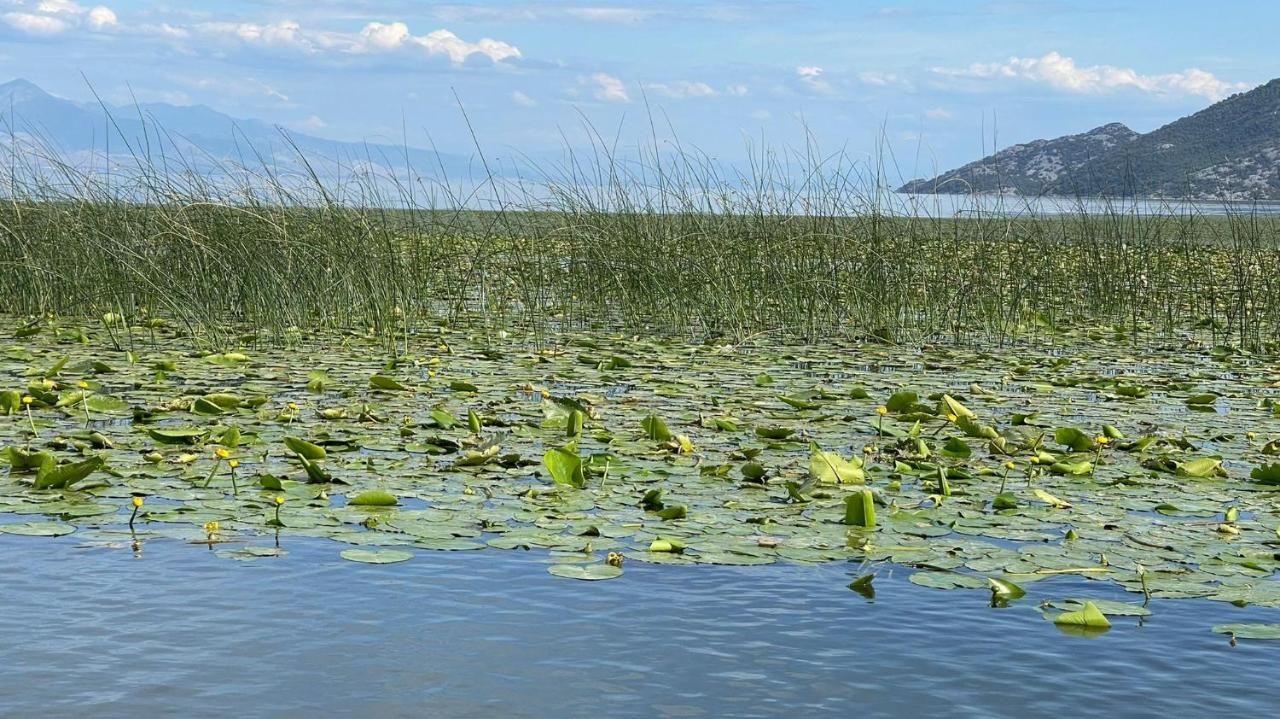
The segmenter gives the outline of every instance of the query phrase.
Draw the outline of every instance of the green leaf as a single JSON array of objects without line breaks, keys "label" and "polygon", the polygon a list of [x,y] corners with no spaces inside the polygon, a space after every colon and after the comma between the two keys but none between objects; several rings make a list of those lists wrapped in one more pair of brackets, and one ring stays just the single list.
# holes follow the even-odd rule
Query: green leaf
[{"label": "green leaf", "polygon": [[287,448],[299,456],[309,460],[315,461],[324,459],[327,455],[326,450],[322,447],[297,437],[291,436],[285,436],[283,442]]},{"label": "green leaf", "polygon": [[571,579],[587,581],[596,581],[612,579],[622,576],[623,568],[605,564],[590,564],[586,565],[576,564],[556,564],[548,567],[547,571],[554,576]]},{"label": "green leaf", "polygon": [[755,430],[757,436],[767,439],[776,440],[785,440],[789,438],[794,434],[795,430],[790,428],[780,427],[766,427],[758,426]]},{"label": "green leaf", "polygon": [[206,430],[194,428],[178,428],[172,429],[148,428],[147,433],[153,439],[162,444],[173,445],[193,445],[199,442],[206,435]]},{"label": "green leaf", "polygon": [[328,483],[333,481],[332,475],[321,465],[302,456],[297,457],[308,477],[308,481],[312,483]]},{"label": "green leaf", "polygon": [[993,595],[993,599],[1003,602],[1011,601],[1025,596],[1025,590],[1018,585],[1008,580],[991,578],[987,579]]},{"label": "green leaf", "polygon": [[76,526],[60,522],[31,522],[29,523],[12,523],[0,524],[0,533],[30,536],[62,536],[76,532]]},{"label": "green leaf", "polygon": [[1222,467],[1222,459],[1207,457],[1199,458],[1177,463],[1175,473],[1179,476],[1195,478],[1205,478],[1226,474]]},{"label": "green leaf", "polygon": [[369,490],[359,494],[349,500],[348,504],[354,506],[375,506],[379,507],[394,506],[398,504],[398,500],[396,496],[384,490]]},{"label": "green leaf", "polygon": [[1019,505],[1016,495],[1011,492],[1005,492],[996,495],[993,500],[993,510],[1004,510],[1017,508]]},{"label": "green leaf", "polygon": [[1270,485],[1280,485],[1280,463],[1267,464],[1265,463],[1255,468],[1250,473],[1251,478],[1263,484]]},{"label": "green leaf", "polygon": [[845,507],[844,524],[852,526],[871,528],[876,526],[876,515],[873,492],[868,488],[864,488],[845,497]]},{"label": "green leaf", "polygon": [[909,576],[909,581],[917,585],[946,590],[957,589],[977,589],[990,586],[984,578],[958,572],[944,571],[917,571]]},{"label": "green leaf", "polygon": [[1064,475],[1081,476],[1090,474],[1093,470],[1093,465],[1088,459],[1075,462],[1059,462],[1053,463],[1050,467],[1050,471],[1055,474]]},{"label": "green leaf", "polygon": [[672,440],[672,435],[666,424],[661,418],[654,414],[650,414],[642,420],[642,428],[647,438],[654,441],[663,442]]},{"label": "green leaf", "polygon": [[916,392],[907,390],[904,390],[893,393],[884,405],[889,411],[895,413],[903,413],[912,409],[918,402],[919,398]]},{"label": "green leaf", "polygon": [[661,518],[665,520],[684,519],[687,515],[687,507],[684,505],[671,505],[657,511],[657,515]]},{"label": "green leaf", "polygon": [[99,456],[95,456],[80,462],[60,465],[48,463],[42,466],[35,481],[35,489],[39,490],[48,489],[63,489],[85,478],[105,465],[105,460]]},{"label": "green leaf", "polygon": [[371,388],[386,391],[408,391],[409,387],[390,377],[384,375],[376,374],[370,377],[369,383]]},{"label": "green leaf", "polygon": [[1055,442],[1069,448],[1075,452],[1081,452],[1092,451],[1095,446],[1094,439],[1079,429],[1068,427],[1063,427],[1055,430],[1054,436]]},{"label": "green leaf", "polygon": [[651,542],[649,548],[649,552],[682,554],[687,547],[682,541],[672,538],[665,538],[659,537]]},{"label": "green leaf", "polygon": [[195,399],[192,405],[192,412],[196,414],[207,416],[214,416],[224,414],[224,409],[218,405],[205,398],[201,397]]},{"label": "green leaf", "polygon": [[1053,617],[1053,623],[1060,625],[1077,626],[1090,628],[1103,629],[1110,628],[1111,623],[1093,601],[1087,601],[1081,610],[1063,613]]},{"label": "green leaf", "polygon": [[580,489],[586,487],[586,480],[583,470],[583,463],[575,448],[551,448],[544,453],[543,463],[555,483],[570,486]]},{"label": "green leaf", "polygon": [[949,395],[944,394],[939,406],[940,414],[945,415],[954,415],[957,417],[965,417],[971,419],[976,419],[976,414]]},{"label": "green leaf", "polygon": [[1280,640],[1280,624],[1224,624],[1212,626],[1213,633],[1228,634],[1237,639],[1270,640]]},{"label": "green leaf", "polygon": [[52,454],[42,451],[28,452],[15,446],[6,450],[11,468],[16,471],[38,469],[48,464],[56,463],[56,459]]},{"label": "green leaf", "polygon": [[640,505],[647,511],[657,511],[663,509],[665,506],[661,498],[664,491],[662,488],[656,488],[646,491],[641,500]]},{"label": "green leaf", "polygon": [[964,459],[969,457],[972,453],[972,449],[968,444],[958,437],[950,437],[939,451],[940,454],[955,459]]},{"label": "green leaf", "polygon": [[865,482],[865,473],[862,467],[862,459],[856,457],[851,460],[846,460],[837,453],[822,451],[816,443],[810,443],[810,449],[811,453],[809,467],[810,476],[821,483],[846,483],[861,484]]},{"label": "green leaf", "polygon": [[341,552],[340,556],[344,559],[355,562],[374,564],[385,564],[401,562],[412,559],[414,555],[410,552],[399,550],[377,550],[349,549]]}]

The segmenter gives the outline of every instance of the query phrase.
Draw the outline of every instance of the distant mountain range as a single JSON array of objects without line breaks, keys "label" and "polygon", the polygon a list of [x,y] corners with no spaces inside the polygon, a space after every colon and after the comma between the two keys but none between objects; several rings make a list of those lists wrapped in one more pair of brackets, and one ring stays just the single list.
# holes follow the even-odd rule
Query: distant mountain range
[{"label": "distant mountain range", "polygon": [[933,178],[912,180],[898,191],[923,194],[1009,194],[1025,196],[1063,195],[1077,197],[1151,197],[1244,200],[1280,200],[1280,78],[1247,92],[1236,94],[1203,110],[1142,135],[1117,122],[1084,133],[1016,145]]},{"label": "distant mountain range", "polygon": [[268,162],[275,172],[307,173],[298,152],[329,180],[349,173],[352,168],[370,163],[403,171],[407,163],[419,177],[459,179],[484,173],[476,158],[401,146],[336,141],[292,131],[259,120],[234,118],[202,105],[186,106],[158,103],[119,106],[70,100],[51,95],[29,81],[18,79],[0,85],[0,146],[16,139],[29,145],[35,143],[56,152],[61,160],[90,162],[108,156],[116,165],[132,165],[136,156],[150,154],[152,163],[164,161],[183,170],[207,171],[229,162],[257,168]]}]

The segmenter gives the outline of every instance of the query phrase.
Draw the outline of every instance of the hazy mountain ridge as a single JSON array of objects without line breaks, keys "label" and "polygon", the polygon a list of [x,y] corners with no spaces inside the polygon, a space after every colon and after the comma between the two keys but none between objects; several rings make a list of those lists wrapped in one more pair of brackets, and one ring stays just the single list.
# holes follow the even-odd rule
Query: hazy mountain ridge
[{"label": "hazy mountain ridge", "polygon": [[336,141],[285,129],[260,120],[235,118],[202,105],[180,106],[163,103],[141,103],[135,106],[115,106],[69,100],[51,95],[29,81],[18,79],[0,85],[0,145],[15,142],[42,147],[57,153],[60,160],[87,163],[109,157],[114,164],[130,164],[137,156],[146,155],[155,163],[163,155],[166,163],[197,171],[210,171],[221,165],[242,163],[249,166],[270,165],[275,172],[307,173],[301,157],[316,165],[312,169],[337,176],[369,162],[402,172],[408,163],[416,176],[438,178],[443,174],[452,179],[475,174],[480,168],[470,157],[392,145]]},{"label": "hazy mountain ridge", "polygon": [[1191,198],[1195,199],[1280,200],[1280,78],[1252,90],[1232,96],[1205,109],[1142,135],[1116,122],[1085,133],[1016,145],[931,179],[913,180],[899,189],[904,192],[957,194],[973,192],[995,194]]}]

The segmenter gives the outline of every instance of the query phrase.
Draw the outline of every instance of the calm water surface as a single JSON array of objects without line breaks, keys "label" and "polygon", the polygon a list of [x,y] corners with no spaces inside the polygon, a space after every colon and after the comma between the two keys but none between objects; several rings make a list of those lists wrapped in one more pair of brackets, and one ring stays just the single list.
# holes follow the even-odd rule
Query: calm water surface
[{"label": "calm water surface", "polygon": [[1029,596],[1008,609],[991,609],[985,591],[932,591],[907,582],[908,570],[881,568],[873,603],[845,588],[854,566],[668,567],[629,562],[621,579],[591,583],[552,578],[539,554],[492,551],[469,553],[419,552],[411,562],[377,566],[340,560],[341,545],[325,540],[285,540],[288,556],[242,562],[219,558],[204,547],[153,539],[137,557],[128,546],[89,545],[73,536],[55,539],[0,536],[0,717],[122,716],[627,717],[1086,717],[1165,717],[1275,716],[1280,709],[1280,642],[1230,642],[1208,630],[1214,622],[1277,622],[1277,612],[1204,601],[1157,601],[1145,623],[1120,617],[1111,631],[1094,639],[1063,636],[1034,609],[1039,600],[1066,596],[1133,599],[1102,583],[1064,576],[1028,585]]}]

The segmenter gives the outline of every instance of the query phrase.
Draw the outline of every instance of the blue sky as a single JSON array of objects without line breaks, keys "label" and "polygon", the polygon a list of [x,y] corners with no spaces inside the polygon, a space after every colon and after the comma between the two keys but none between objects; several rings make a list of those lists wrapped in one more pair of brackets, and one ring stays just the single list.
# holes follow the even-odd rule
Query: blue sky
[{"label": "blue sky", "polygon": [[1117,120],[1143,132],[1280,74],[1269,28],[1280,27],[1280,2],[1157,2],[1075,0],[796,2],[412,2],[404,0],[287,0],[205,3],[141,0],[0,0],[0,79],[22,76],[63,97],[89,99],[86,77],[105,98],[207,105],[234,116],[259,118],[333,139],[429,142],[445,150],[467,150],[471,142],[453,95],[460,97],[482,143],[491,152],[543,153],[581,140],[584,120],[625,146],[647,137],[651,111],[664,138],[672,126],[683,142],[725,159],[741,158],[748,137],[790,147],[804,144],[806,130],[822,149],[868,159],[891,147],[898,175],[915,177],[977,158],[985,147],[1076,132]]}]

